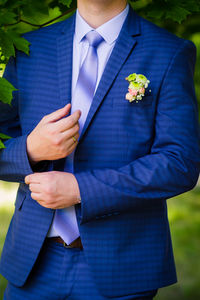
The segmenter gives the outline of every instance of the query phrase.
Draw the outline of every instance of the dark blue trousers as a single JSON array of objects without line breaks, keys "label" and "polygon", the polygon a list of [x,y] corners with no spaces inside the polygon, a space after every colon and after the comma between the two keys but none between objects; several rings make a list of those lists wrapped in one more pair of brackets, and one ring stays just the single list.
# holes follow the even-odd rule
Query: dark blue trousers
[{"label": "dark blue trousers", "polygon": [[[94,282],[89,268],[84,255],[84,250],[74,248],[72,249],[66,248],[61,244],[47,240],[44,245],[39,257],[25,285],[21,289],[9,283],[5,291],[4,300],[67,300],[65,299],[74,300],[104,300],[108,299],[100,294],[100,292]],[[142,299],[153,299],[157,291],[149,291],[151,292],[142,293],[120,297],[117,297],[116,300]]]}]

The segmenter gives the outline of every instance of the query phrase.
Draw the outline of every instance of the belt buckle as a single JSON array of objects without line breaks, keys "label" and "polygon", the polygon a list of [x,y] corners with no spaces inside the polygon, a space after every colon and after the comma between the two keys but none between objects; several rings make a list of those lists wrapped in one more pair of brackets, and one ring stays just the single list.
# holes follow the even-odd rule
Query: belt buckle
[{"label": "belt buckle", "polygon": [[74,248],[70,245],[67,245],[63,240],[63,246],[66,248]]}]

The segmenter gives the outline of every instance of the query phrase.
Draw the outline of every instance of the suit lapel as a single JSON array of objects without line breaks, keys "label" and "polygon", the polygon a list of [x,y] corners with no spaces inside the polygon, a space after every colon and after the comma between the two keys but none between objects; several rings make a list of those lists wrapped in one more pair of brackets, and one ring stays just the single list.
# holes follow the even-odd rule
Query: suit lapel
[{"label": "suit lapel", "polygon": [[[130,7],[129,13],[125,21],[121,31],[111,55],[108,61],[103,74],[96,92],[81,134],[81,139],[86,131],[94,116],[98,108],[104,99],[114,81],[128,57],[136,45],[137,41],[134,37],[140,35],[140,23],[139,16],[133,12],[133,11]],[[57,60],[58,84],[58,88],[60,95],[60,99],[61,107],[71,102],[71,95],[72,73],[73,49],[73,39],[75,27],[75,14],[65,21],[63,23],[60,34],[57,39]]]},{"label": "suit lapel", "polygon": [[73,40],[75,24],[75,13],[74,15],[65,21],[63,23],[64,26],[62,28],[61,33],[57,39],[57,62],[58,82],[59,85],[58,88],[60,94],[60,98],[61,106],[63,106],[67,104],[67,103],[71,103],[71,95],[72,73],[72,67],[73,45]]},{"label": "suit lapel", "polygon": [[[60,97],[59,105],[60,103],[60,108],[64,106],[68,103],[71,103],[71,93],[72,75],[73,41],[75,25],[75,13],[73,16],[63,22],[61,27],[61,31],[57,39],[57,63],[58,85],[58,90]],[[65,162],[66,158],[53,161],[51,168],[51,170],[57,170],[62,171],[64,170]]]},{"label": "suit lapel", "polygon": [[129,55],[135,46],[137,42],[134,36],[140,35],[140,28],[139,17],[133,12],[131,7],[121,31],[111,55],[108,61],[101,79],[95,95],[91,106],[85,123],[82,131],[81,138],[82,138],[97,110],[100,105],[108,92],[123,65],[126,61]]}]

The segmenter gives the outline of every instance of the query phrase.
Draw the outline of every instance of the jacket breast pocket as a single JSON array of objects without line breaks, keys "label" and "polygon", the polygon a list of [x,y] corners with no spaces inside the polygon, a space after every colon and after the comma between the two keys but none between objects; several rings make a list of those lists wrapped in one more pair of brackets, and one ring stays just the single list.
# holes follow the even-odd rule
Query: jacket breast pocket
[{"label": "jacket breast pocket", "polygon": [[15,208],[18,210],[20,210],[22,207],[24,201],[26,197],[27,193],[25,190],[20,187],[19,186],[19,190],[18,188],[15,204]]}]

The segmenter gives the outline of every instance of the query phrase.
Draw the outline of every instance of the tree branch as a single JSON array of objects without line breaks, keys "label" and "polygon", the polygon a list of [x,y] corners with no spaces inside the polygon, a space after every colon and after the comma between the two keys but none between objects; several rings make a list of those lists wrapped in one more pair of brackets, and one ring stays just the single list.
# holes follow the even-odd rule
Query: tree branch
[{"label": "tree branch", "polygon": [[6,27],[9,26],[13,26],[18,24],[20,23],[24,23],[29,25],[35,27],[41,28],[53,22],[66,15],[76,10],[74,9],[76,8],[72,8],[67,11],[63,13],[59,16],[54,18],[53,19],[42,24],[34,24],[28,21],[21,19],[20,19],[16,22],[15,23],[7,24],[3,25]]}]

